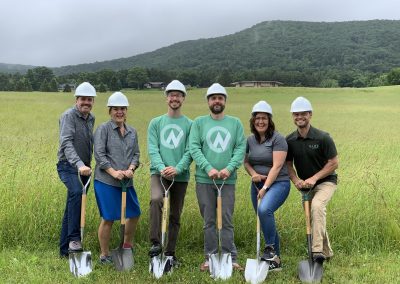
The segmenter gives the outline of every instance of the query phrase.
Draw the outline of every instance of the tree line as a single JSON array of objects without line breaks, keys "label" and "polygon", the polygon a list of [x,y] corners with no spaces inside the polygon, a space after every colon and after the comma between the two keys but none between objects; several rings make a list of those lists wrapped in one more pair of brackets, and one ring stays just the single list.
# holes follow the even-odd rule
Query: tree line
[{"label": "tree line", "polygon": [[197,87],[209,87],[213,82],[218,82],[225,86],[230,86],[233,81],[280,81],[286,86],[321,87],[331,88],[340,87],[368,87],[400,84],[400,68],[395,68],[386,73],[375,73],[352,70],[342,71],[333,69],[329,71],[307,70],[288,71],[268,69],[266,68],[250,70],[235,70],[227,69],[217,70],[213,68],[200,70],[165,70],[137,67],[116,71],[106,69],[95,72],[82,72],[73,74],[57,76],[48,67],[38,67],[28,70],[26,74],[15,73],[15,74],[0,73],[0,91],[28,91],[58,92],[63,85],[62,91],[67,92],[71,91],[70,87],[85,81],[91,82],[99,92],[116,91],[126,88],[139,89],[145,88],[145,82],[163,82],[167,83],[174,79],[178,79],[186,85]]}]

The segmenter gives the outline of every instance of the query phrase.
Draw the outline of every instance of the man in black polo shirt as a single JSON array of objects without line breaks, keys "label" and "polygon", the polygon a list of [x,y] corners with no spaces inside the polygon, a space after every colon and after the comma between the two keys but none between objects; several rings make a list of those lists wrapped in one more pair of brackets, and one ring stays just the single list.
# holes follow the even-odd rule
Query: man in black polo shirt
[{"label": "man in black polo shirt", "polygon": [[338,161],[336,148],[333,140],[328,133],[322,131],[311,126],[310,122],[312,117],[312,108],[311,104],[306,98],[298,97],[293,102],[291,106],[291,111],[294,123],[298,129],[286,137],[288,147],[287,162],[290,178],[298,190],[305,194],[309,193],[312,199],[311,206],[312,230],[312,249],[314,261],[321,262],[333,256],[326,228],[326,207],[337,187],[337,175],[335,171],[338,167]]}]

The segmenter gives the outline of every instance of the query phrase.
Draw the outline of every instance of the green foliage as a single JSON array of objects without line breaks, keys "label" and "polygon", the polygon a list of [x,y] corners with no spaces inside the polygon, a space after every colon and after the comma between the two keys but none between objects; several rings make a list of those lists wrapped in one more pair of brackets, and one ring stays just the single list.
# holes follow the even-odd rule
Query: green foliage
[{"label": "green foliage", "polygon": [[148,77],[147,73],[145,69],[140,67],[134,67],[128,71],[127,80],[129,87],[135,88],[138,89],[142,89],[144,84],[148,81]]},{"label": "green foliage", "polygon": [[101,83],[98,87],[98,89],[97,87],[98,92],[104,93],[107,92],[107,88],[105,84]]},{"label": "green foliage", "polygon": [[394,85],[400,85],[400,68],[393,68],[387,75],[387,80],[389,84]]},{"label": "green foliage", "polygon": [[72,90],[71,91],[71,87],[68,83],[64,85],[63,92],[71,92]]}]

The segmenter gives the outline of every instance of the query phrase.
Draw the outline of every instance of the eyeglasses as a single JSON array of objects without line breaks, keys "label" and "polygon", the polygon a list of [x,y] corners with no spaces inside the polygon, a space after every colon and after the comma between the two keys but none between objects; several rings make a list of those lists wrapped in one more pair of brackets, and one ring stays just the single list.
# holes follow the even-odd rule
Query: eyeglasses
[{"label": "eyeglasses", "polygon": [[309,115],[310,112],[306,111],[308,112],[295,112],[291,114],[295,117],[301,117],[299,116],[304,117],[305,117]]},{"label": "eyeglasses", "polygon": [[168,95],[167,96],[171,98],[181,98],[184,96],[180,93],[168,93]]}]

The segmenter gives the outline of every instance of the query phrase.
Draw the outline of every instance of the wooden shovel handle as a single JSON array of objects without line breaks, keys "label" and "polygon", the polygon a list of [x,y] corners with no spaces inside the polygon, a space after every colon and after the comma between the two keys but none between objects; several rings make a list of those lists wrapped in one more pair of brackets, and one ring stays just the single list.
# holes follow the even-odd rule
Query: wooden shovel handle
[{"label": "wooden shovel handle", "polygon": [[311,230],[310,207],[310,202],[307,200],[304,201],[304,206],[306,222],[306,229],[307,235],[311,235]]},{"label": "wooden shovel handle", "polygon": [[218,230],[221,230],[222,228],[222,197],[219,195],[217,198],[217,226]]},{"label": "wooden shovel handle", "polygon": [[121,210],[121,225],[125,225],[126,221],[126,191],[122,191],[122,195]]},{"label": "wooden shovel handle", "polygon": [[81,210],[80,227],[83,228],[85,227],[85,216],[86,208],[87,196],[86,194],[82,194],[81,209]]},{"label": "wooden shovel handle", "polygon": [[168,204],[169,199],[167,195],[163,200],[162,219],[162,233],[165,233],[166,231],[167,224]]}]

